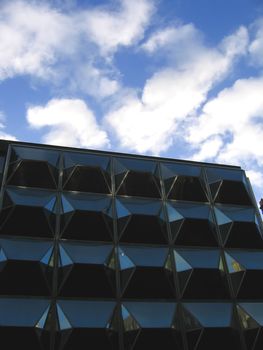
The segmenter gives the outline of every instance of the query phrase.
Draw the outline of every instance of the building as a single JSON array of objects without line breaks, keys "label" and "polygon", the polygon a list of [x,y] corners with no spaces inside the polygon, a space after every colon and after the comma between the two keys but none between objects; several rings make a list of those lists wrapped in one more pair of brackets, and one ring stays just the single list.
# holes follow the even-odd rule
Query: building
[{"label": "building", "polygon": [[0,335],[2,350],[84,350],[88,349],[131,350],[211,350],[255,350],[263,348],[263,245],[261,220],[249,182],[243,170],[239,167],[66,148],[5,141],[0,142],[1,175],[0,254]]}]

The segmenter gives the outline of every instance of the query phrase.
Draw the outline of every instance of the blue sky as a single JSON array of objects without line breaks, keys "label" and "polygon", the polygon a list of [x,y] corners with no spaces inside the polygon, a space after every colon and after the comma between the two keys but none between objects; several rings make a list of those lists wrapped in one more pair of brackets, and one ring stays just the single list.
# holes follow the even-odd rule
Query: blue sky
[{"label": "blue sky", "polygon": [[1,0],[0,7],[0,138],[32,142],[125,152],[239,165],[246,170],[259,200],[263,184],[263,4],[261,0],[118,0],[106,1],[102,0],[10,1]]}]

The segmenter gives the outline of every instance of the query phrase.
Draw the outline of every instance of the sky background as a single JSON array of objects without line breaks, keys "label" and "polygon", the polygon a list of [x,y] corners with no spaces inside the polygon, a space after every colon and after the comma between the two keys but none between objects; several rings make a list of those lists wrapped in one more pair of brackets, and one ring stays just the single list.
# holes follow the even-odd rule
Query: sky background
[{"label": "sky background", "polygon": [[86,148],[240,165],[247,172],[258,200],[263,193],[263,0],[98,0],[8,1],[0,0],[0,138],[31,142]]}]

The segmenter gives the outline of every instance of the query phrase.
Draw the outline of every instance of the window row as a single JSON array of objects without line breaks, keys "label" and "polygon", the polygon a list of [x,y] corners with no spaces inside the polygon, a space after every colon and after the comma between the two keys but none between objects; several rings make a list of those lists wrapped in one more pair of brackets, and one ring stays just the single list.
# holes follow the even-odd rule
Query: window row
[{"label": "window row", "polygon": [[0,239],[0,295],[38,295],[49,296],[53,292],[64,297],[103,298],[114,298],[119,295],[123,298],[132,298],[147,299],[155,298],[172,299],[176,298],[191,299],[228,299],[232,297],[242,299],[263,298],[263,251],[226,250],[223,254],[219,249],[170,249],[163,247],[153,247],[122,245],[117,248],[110,244],[84,244],[61,241],[55,247],[52,241]]},{"label": "window row", "polygon": [[193,350],[216,349],[249,350],[262,348],[263,340],[263,303],[240,303],[236,305],[229,303],[184,303],[180,304],[165,302],[126,302],[117,305],[110,301],[99,302],[95,301],[59,300],[54,304],[44,299],[22,299],[0,298],[0,330],[1,340],[5,345],[5,349],[16,349],[22,347],[31,350],[51,350],[55,344],[55,349],[68,350],[76,349],[81,350],[89,348],[107,349],[140,350],[150,349],[157,350],[183,350],[187,344],[187,349]]},{"label": "window row", "polygon": [[61,153],[53,150],[13,146],[8,166],[6,182],[10,185],[46,188],[47,189],[54,189],[58,187],[60,173],[62,177],[61,185],[64,190],[109,194],[114,191],[119,195],[139,196],[143,197],[162,198],[162,186],[166,197],[170,199],[203,202],[208,202],[210,197],[214,202],[244,205],[253,205],[247,180],[244,171],[237,167],[224,167],[202,166],[177,161],[173,162],[141,159],[133,157],[112,157],[108,155],[95,155],[91,153],[65,152]]},{"label": "window row", "polygon": [[189,203],[173,201],[163,202],[159,200],[123,197],[118,196],[114,199],[108,195],[104,195],[70,192],[64,192],[60,195],[46,190],[27,189],[15,187],[8,187],[4,193],[2,208],[0,215],[0,235],[8,235],[36,237],[54,237],[55,234],[67,239],[90,241],[99,241],[110,242],[117,238],[120,242],[135,243],[162,244],[171,243],[180,246],[223,246],[233,248],[263,248],[262,227],[255,208],[224,205],[216,205],[215,207],[205,204],[194,205]]}]

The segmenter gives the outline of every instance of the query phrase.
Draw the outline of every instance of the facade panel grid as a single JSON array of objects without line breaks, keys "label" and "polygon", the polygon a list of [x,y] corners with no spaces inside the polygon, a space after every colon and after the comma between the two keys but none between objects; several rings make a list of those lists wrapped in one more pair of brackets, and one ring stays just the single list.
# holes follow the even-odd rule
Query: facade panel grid
[{"label": "facade panel grid", "polygon": [[244,171],[238,167],[185,161],[46,146],[7,141],[0,141],[1,159],[0,268],[0,333],[7,350],[17,349],[20,344],[29,350],[83,350],[89,348],[131,350],[153,349],[194,350],[218,349],[255,350],[263,347],[263,253],[262,224],[249,183]]}]

